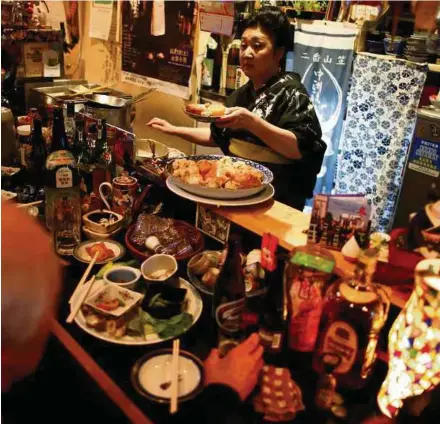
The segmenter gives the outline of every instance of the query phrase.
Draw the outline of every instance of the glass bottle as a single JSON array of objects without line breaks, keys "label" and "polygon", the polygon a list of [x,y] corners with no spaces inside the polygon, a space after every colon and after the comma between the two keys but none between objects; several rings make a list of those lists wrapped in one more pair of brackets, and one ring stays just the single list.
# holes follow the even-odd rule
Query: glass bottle
[{"label": "glass bottle", "polygon": [[288,291],[288,297],[290,317],[289,326],[289,348],[298,352],[311,352],[314,350],[318,332],[319,324],[324,302],[323,300],[325,291],[335,265],[335,261],[334,257],[328,250],[312,245],[297,247],[291,252],[288,263],[286,267],[286,283]]},{"label": "glass bottle", "polygon": [[211,35],[207,44],[207,48],[206,55],[202,63],[202,79],[201,84],[203,88],[207,89],[211,89],[213,82],[214,61],[216,53],[217,46],[217,42]]},{"label": "glass bottle", "polygon": [[242,327],[243,314],[246,303],[245,286],[241,258],[242,248],[241,237],[235,234],[229,237],[225,260],[214,288],[213,307],[213,313],[218,329],[218,344],[221,355],[226,355],[228,351],[241,342],[245,336]]},{"label": "glass bottle", "polygon": [[53,109],[53,121],[52,136],[51,153],[59,150],[71,150],[67,137],[65,129],[63,111],[60,107],[56,106]]},{"label": "glass bottle", "polygon": [[324,368],[324,373],[320,375],[319,380],[317,386],[315,398],[315,405],[319,408],[325,410],[330,410],[333,404],[333,400],[336,389],[337,382],[335,377],[333,374],[333,370],[338,366],[341,361],[341,356],[339,355],[328,353],[322,355],[321,360],[323,364]]},{"label": "glass bottle", "polygon": [[74,143],[75,139],[75,117],[74,119],[75,111],[75,103],[72,101],[68,102],[67,101],[66,115],[64,123],[65,127],[65,130],[69,146],[73,150]]},{"label": "glass bottle", "polygon": [[229,49],[227,62],[226,81],[226,92],[229,94],[233,92],[236,87],[236,83],[237,69],[239,66],[239,58],[240,44],[240,40],[234,40],[231,44]]},{"label": "glass bottle", "polygon": [[33,120],[33,127],[30,139],[31,147],[31,151],[29,157],[29,170],[32,181],[33,184],[40,188],[44,186],[44,179],[45,165],[47,156],[47,152],[44,138],[42,132],[42,120],[37,118]]},{"label": "glass bottle", "polygon": [[388,293],[372,282],[372,277],[375,271],[377,260],[377,249],[367,249],[360,254],[355,270],[354,276],[339,280],[332,284],[327,291],[324,300],[324,306],[319,328],[320,333],[313,360],[313,367],[320,374],[323,370],[323,365],[321,359],[322,353],[333,353],[341,356],[341,362],[334,370],[339,385],[352,389],[359,389],[363,387],[371,373],[376,359],[376,350],[379,334],[387,318],[390,303]]},{"label": "glass bottle", "polygon": [[75,247],[80,241],[81,219],[81,211],[79,197],[79,192],[77,197],[67,196],[67,195],[55,200],[54,211],[53,229],[54,245],[56,253],[60,255],[72,255]]},{"label": "glass bottle", "polygon": [[265,268],[266,278],[268,289],[265,295],[258,323],[259,331],[261,342],[265,349],[265,363],[276,365],[283,365],[282,353],[285,343],[288,315],[284,276],[284,265],[287,255],[279,254],[275,255],[274,251],[273,261],[275,265],[270,269]]}]

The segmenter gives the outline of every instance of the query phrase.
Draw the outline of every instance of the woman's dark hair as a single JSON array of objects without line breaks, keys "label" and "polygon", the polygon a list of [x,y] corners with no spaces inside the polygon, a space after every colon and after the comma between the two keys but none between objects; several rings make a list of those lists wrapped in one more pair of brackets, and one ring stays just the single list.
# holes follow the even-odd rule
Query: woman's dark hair
[{"label": "woman's dark hair", "polygon": [[285,13],[275,6],[266,6],[253,13],[241,23],[237,29],[237,38],[241,38],[244,31],[248,28],[259,27],[273,39],[274,45],[277,48],[284,48],[286,53],[293,50],[293,28],[288,19]]}]

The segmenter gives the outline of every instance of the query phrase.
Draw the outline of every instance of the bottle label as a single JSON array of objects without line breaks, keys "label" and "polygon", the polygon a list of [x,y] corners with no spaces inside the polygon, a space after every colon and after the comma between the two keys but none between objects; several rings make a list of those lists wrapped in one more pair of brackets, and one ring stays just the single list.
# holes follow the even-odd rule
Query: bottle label
[{"label": "bottle label", "polygon": [[73,186],[73,182],[72,173],[71,169],[67,167],[60,167],[56,172],[56,188],[70,188]]},{"label": "bottle label", "polygon": [[309,268],[315,269],[322,272],[331,273],[333,270],[335,262],[318,256],[313,255],[303,252],[296,252],[291,259],[291,263]]},{"label": "bottle label", "polygon": [[292,307],[292,312],[289,330],[289,342],[290,348],[298,351],[307,352],[313,351],[317,339],[319,323],[323,307],[323,301],[320,286],[316,283],[314,283],[305,278],[298,278],[293,281],[289,294]]},{"label": "bottle label", "polygon": [[49,170],[53,170],[58,167],[63,166],[69,166],[76,169],[76,161],[74,157],[70,151],[66,150],[59,150],[54,152],[49,155],[46,161],[46,168]]},{"label": "bottle label", "polygon": [[341,361],[338,367],[333,372],[337,374],[346,374],[351,370],[356,358],[358,347],[358,338],[356,332],[348,323],[341,321],[335,321],[327,328],[323,339],[322,352],[340,354]]},{"label": "bottle label", "polygon": [[281,352],[283,343],[283,332],[273,332],[269,330],[264,328],[259,328],[259,335],[261,340],[261,344],[264,346],[266,351],[273,353],[277,353]]},{"label": "bottle label", "polygon": [[263,268],[271,272],[275,270],[277,265],[275,257],[276,250],[278,245],[278,237],[274,236],[269,233],[265,233],[263,236],[262,243],[261,264]]},{"label": "bottle label", "polygon": [[236,76],[237,65],[227,65],[226,82],[226,88],[228,89],[235,90]]},{"label": "bottle label", "polygon": [[217,307],[215,314],[216,321],[219,327],[224,333],[229,334],[233,334],[239,331],[242,320],[242,315],[244,311],[245,305],[245,298],[241,298],[241,299],[231,302],[224,303]]}]

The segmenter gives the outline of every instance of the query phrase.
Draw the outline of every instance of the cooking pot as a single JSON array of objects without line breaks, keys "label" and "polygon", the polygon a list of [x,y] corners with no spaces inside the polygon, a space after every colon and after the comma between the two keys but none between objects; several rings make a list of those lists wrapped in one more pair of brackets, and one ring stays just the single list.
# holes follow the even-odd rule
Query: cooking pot
[{"label": "cooking pot", "polygon": [[134,119],[133,109],[133,105],[139,101],[144,100],[149,91],[128,99],[108,95],[98,94],[86,95],[87,101],[85,104],[86,113],[92,113],[95,117],[105,119],[107,123],[126,130],[130,129],[132,120]]}]

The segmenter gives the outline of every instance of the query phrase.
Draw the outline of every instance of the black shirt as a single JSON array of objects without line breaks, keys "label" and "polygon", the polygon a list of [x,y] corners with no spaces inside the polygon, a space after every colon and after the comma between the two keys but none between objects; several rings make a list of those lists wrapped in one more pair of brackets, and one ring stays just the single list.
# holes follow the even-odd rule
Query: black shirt
[{"label": "black shirt", "polygon": [[[233,92],[226,100],[226,107],[244,107],[268,122],[281,128],[291,131],[296,135],[302,158],[298,160],[293,160],[288,164],[262,163],[274,172],[275,199],[302,210],[306,198],[312,197],[317,175],[320,170],[325,151],[326,145],[321,139],[321,128],[313,106],[298,74],[294,73],[288,73],[272,77],[261,89],[255,91],[251,81]],[[215,124],[211,124],[211,132],[213,139],[226,155],[230,154],[229,148],[230,140],[234,138],[258,145],[268,147],[263,141],[248,131],[225,128],[218,128]]]}]

